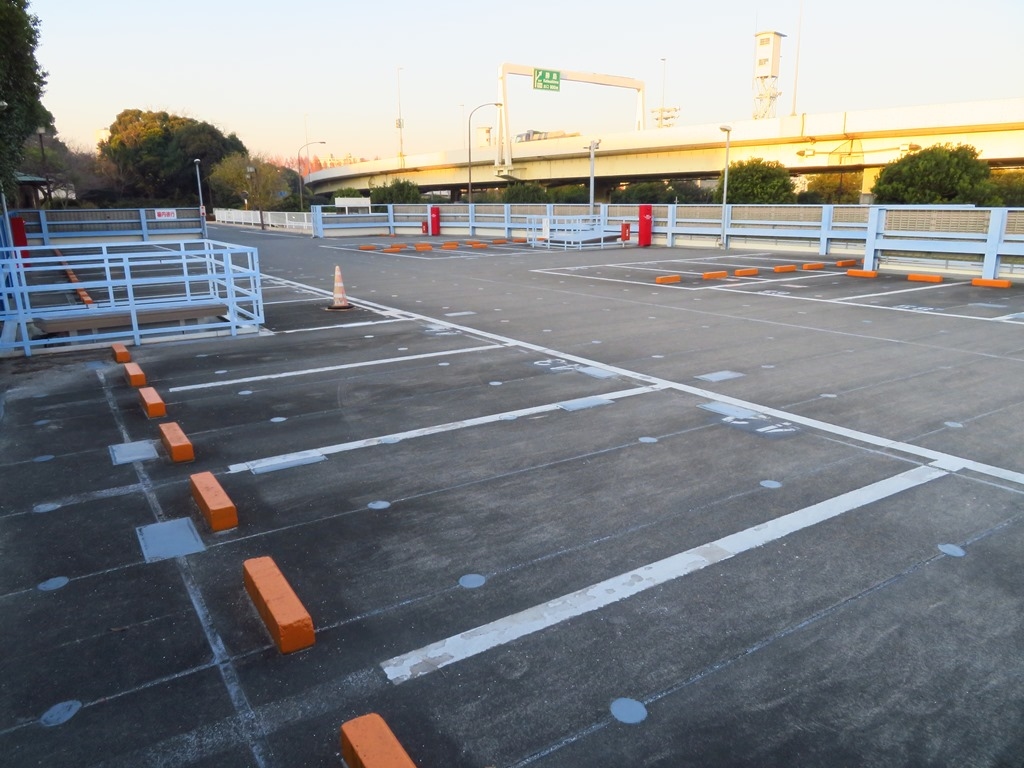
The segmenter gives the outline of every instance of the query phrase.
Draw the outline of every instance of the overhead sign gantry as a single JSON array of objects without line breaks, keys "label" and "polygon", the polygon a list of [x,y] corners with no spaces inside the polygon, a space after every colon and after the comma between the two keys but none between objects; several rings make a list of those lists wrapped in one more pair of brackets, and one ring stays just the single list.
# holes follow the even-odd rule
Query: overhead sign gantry
[{"label": "overhead sign gantry", "polygon": [[500,105],[499,148],[495,161],[496,174],[505,178],[514,178],[513,168],[512,149],[514,143],[510,128],[507,77],[513,75],[531,77],[534,89],[560,91],[561,83],[566,81],[579,82],[634,90],[637,94],[635,129],[639,131],[645,129],[645,85],[643,81],[631,78],[593,73],[589,73],[504,63],[499,70],[499,101]]}]

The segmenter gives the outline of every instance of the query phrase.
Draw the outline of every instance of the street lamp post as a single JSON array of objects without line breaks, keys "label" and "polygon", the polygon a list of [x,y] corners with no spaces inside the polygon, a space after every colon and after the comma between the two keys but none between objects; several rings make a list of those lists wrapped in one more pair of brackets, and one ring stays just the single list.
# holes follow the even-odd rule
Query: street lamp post
[{"label": "street lamp post", "polygon": [[198,193],[199,205],[199,210],[202,238],[205,240],[208,236],[204,202],[201,183],[200,168],[200,159],[194,159],[194,163]]},{"label": "street lamp post", "polygon": [[468,185],[467,192],[468,204],[472,206],[472,147],[473,143],[472,138],[472,122],[473,114],[479,109],[488,106],[502,107],[502,103],[493,102],[479,105],[470,111],[467,123],[467,146],[468,152],[467,173]]},{"label": "street lamp post", "polygon": [[725,163],[723,179],[722,215],[721,232],[721,243],[723,248],[727,248],[726,231],[726,220],[728,185],[729,163],[730,140],[732,127],[729,125],[721,125],[720,130],[726,134],[725,155]]},{"label": "street lamp post", "polygon": [[300,212],[304,210],[303,201],[303,192],[304,182],[301,163],[301,154],[303,149],[307,149],[307,162],[306,167],[308,172],[310,165],[308,147],[314,144],[326,144],[326,141],[315,141],[304,144],[297,152],[297,168],[299,172],[299,180]]},{"label": "street lamp post", "polygon": [[41,157],[41,167],[45,182],[45,187],[44,198],[47,202],[51,202],[51,195],[49,178],[46,172],[45,153],[43,137],[46,133],[46,128],[41,126],[36,129],[36,133],[38,137]]},{"label": "street lamp post", "polygon": [[[13,239],[9,219],[9,214],[6,202],[6,194],[3,185],[2,180],[0,180],[0,211],[3,217],[3,228],[0,232],[0,247],[13,247]],[[0,113],[4,112],[8,106],[6,101],[0,100]]]},{"label": "street lamp post", "polygon": [[590,171],[589,198],[590,214],[594,216],[595,192],[595,152],[600,146],[600,140],[592,140],[586,148],[589,149],[590,157]]},{"label": "street lamp post", "polygon": [[254,183],[253,196],[253,202],[258,207],[260,226],[261,230],[265,230],[264,216],[260,189],[258,168],[254,166],[247,166],[246,170],[247,176]]},{"label": "street lamp post", "polygon": [[397,72],[397,86],[398,108],[398,117],[396,121],[396,126],[399,133],[399,158],[400,166],[404,168],[404,121],[402,116],[401,95],[401,72],[404,67],[398,67]]}]

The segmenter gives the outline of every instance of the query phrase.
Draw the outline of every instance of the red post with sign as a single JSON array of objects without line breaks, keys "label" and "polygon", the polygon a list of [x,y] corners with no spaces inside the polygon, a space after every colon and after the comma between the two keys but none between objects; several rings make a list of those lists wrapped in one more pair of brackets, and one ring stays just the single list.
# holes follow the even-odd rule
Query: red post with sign
[{"label": "red post with sign", "polygon": [[638,246],[643,247],[649,247],[652,243],[653,219],[653,206],[650,204],[643,204],[638,206],[639,219],[638,234]]},{"label": "red post with sign", "polygon": [[628,242],[631,238],[631,226],[630,222],[622,222],[621,225],[621,230],[620,239],[624,242]]},{"label": "red post with sign", "polygon": [[441,230],[441,209],[437,206],[433,206],[429,209],[430,225],[430,235],[435,236],[440,236]]},{"label": "red post with sign", "polygon": [[[15,247],[22,246],[27,246],[27,239],[26,224],[24,218],[17,216],[9,218],[10,229],[13,241],[11,245]],[[27,251],[21,251],[19,255],[24,260],[27,255]],[[31,266],[26,260],[25,266]]]}]

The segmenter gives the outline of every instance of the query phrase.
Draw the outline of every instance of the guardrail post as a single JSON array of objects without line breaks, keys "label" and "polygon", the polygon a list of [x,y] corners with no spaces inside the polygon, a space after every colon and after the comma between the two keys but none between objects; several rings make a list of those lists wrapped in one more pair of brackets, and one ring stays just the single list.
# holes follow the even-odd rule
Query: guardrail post
[{"label": "guardrail post", "polygon": [[504,206],[504,237],[508,239],[512,238],[511,228],[512,230],[511,208],[511,204],[506,203]]},{"label": "guardrail post", "polygon": [[51,244],[49,235],[47,215],[47,209],[39,209],[39,220],[40,232],[42,240],[42,244],[48,246]]},{"label": "guardrail post", "polygon": [[140,228],[143,242],[149,240],[148,222],[147,219],[147,209],[141,207],[138,211],[140,222]]},{"label": "guardrail post", "polygon": [[396,228],[394,214],[394,204],[387,204],[388,221],[387,225],[389,229],[389,233],[392,237],[396,235]]},{"label": "guardrail post", "polygon": [[818,256],[828,256],[830,239],[832,232],[834,209],[834,205],[823,205],[821,208],[820,233],[819,249]]},{"label": "guardrail post", "polygon": [[989,210],[989,224],[987,233],[982,271],[982,279],[996,279],[998,276],[1000,263],[999,258],[999,250],[1003,242],[1007,222],[1008,208],[994,208]]},{"label": "guardrail post", "polygon": [[877,267],[877,241],[882,233],[885,222],[885,208],[877,206],[872,206],[869,211],[866,233],[863,267],[864,271],[875,271]]},{"label": "guardrail post", "polygon": [[675,229],[678,212],[678,204],[669,204],[668,207],[666,227],[666,244],[668,248],[674,247],[675,233]]},{"label": "guardrail post", "polygon": [[324,237],[324,228],[322,206],[320,205],[315,205],[311,207],[313,237],[323,239]]}]

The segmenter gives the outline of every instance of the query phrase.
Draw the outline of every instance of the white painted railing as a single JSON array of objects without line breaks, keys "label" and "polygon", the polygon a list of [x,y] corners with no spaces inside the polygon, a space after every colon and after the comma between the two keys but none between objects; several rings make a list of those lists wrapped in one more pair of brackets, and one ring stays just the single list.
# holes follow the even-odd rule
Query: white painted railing
[{"label": "white painted railing", "polygon": [[235,335],[245,330],[256,330],[264,320],[257,250],[207,239],[154,244],[108,244],[85,247],[63,246],[59,251],[44,246],[0,249],[0,318],[3,322],[0,353],[23,352],[27,357],[37,348],[126,340],[141,344],[144,338],[172,335],[215,332]]}]

